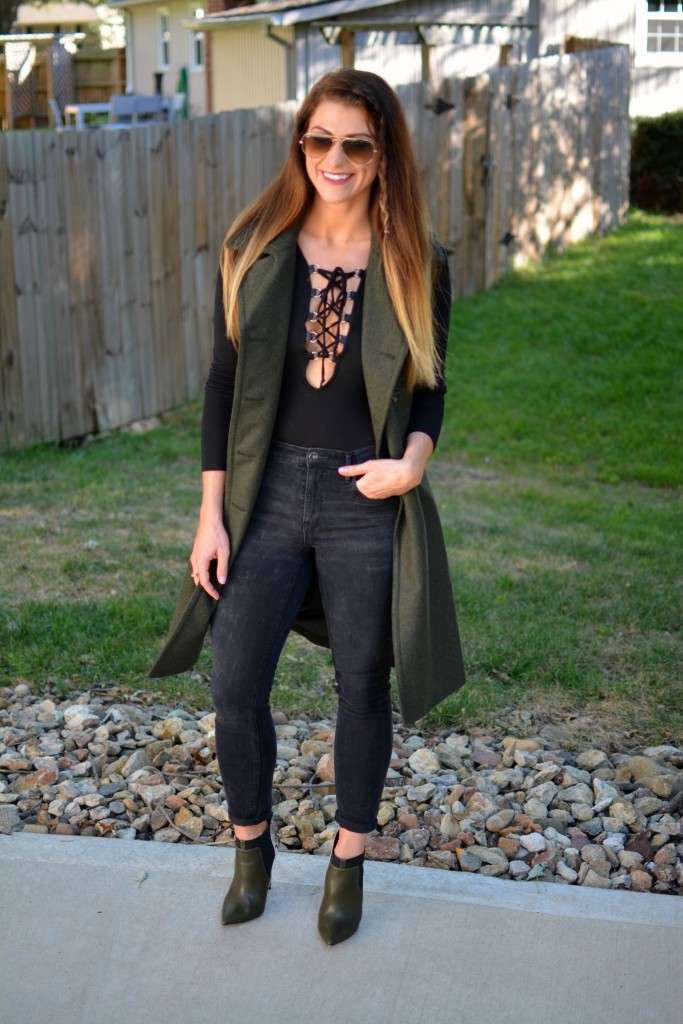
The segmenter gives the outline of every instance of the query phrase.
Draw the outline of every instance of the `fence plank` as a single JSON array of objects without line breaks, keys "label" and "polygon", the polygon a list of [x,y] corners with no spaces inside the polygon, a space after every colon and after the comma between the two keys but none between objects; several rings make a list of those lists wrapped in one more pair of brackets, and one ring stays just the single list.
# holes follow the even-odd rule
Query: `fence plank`
[{"label": "fence plank", "polygon": [[55,133],[36,133],[35,143],[42,147],[45,166],[48,219],[47,251],[49,271],[49,286],[52,300],[50,318],[50,348],[53,368],[58,420],[57,439],[83,436],[91,430],[93,425],[82,398],[83,386],[80,361],[77,356],[78,350],[75,343],[70,305],[71,287],[66,224],[65,185],[63,178],[65,146],[67,135]]},{"label": "fence plank", "polygon": [[[200,391],[205,373],[206,361],[203,357],[202,340],[199,333],[196,312],[197,306],[194,273],[194,253],[195,243],[193,205],[190,199],[193,194],[193,162],[185,158],[190,146],[190,121],[181,121],[175,127],[176,182],[178,202],[178,238],[182,343],[188,396],[196,396]],[[222,117],[219,122],[222,126],[228,122]]]},{"label": "fence plank", "polygon": [[0,447],[10,448],[22,445],[27,440],[24,422],[24,407],[22,399],[22,370],[16,307],[15,278],[13,262],[13,236],[9,206],[9,165],[7,155],[7,135],[0,132],[0,376]]},{"label": "fence plank", "polygon": [[465,89],[465,116],[463,196],[464,288],[462,294],[468,294],[485,286],[485,236],[488,190],[488,121],[490,76],[484,75],[477,79],[470,79]]},{"label": "fence plank", "polygon": [[36,233],[36,212],[33,208],[31,189],[34,172],[32,154],[31,136],[29,132],[12,132],[7,135],[8,187],[8,206],[12,233],[13,277],[16,293],[16,316],[21,368],[22,401],[25,439],[28,443],[51,439],[44,435],[41,395],[45,385],[36,378],[41,365],[37,318],[34,299],[37,275],[33,260],[32,236]]}]

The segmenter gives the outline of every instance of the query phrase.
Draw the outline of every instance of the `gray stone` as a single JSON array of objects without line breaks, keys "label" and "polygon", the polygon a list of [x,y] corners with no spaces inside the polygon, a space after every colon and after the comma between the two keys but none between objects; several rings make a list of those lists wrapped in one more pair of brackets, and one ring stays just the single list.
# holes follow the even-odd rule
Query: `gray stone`
[{"label": "gray stone", "polygon": [[683,756],[683,748],[676,747],[667,744],[645,748],[642,754],[649,758],[666,758],[675,755]]},{"label": "gray stone", "polygon": [[562,860],[557,863],[555,870],[556,875],[560,877],[565,882],[568,884],[575,884],[578,878],[578,873]]},{"label": "gray stone", "polygon": [[22,820],[18,809],[12,804],[4,804],[0,806],[0,834],[9,834],[21,825]]},{"label": "gray stone", "polygon": [[424,783],[423,785],[408,787],[406,791],[406,795],[408,799],[419,803],[423,802],[427,802],[437,793],[437,787],[432,783]]},{"label": "gray stone", "polygon": [[149,758],[149,754],[145,747],[141,747],[132,754],[128,756],[123,765],[120,773],[124,778],[128,778],[140,769],[151,766]]},{"label": "gray stone", "polygon": [[435,751],[422,747],[413,752],[408,759],[408,763],[413,772],[418,775],[427,776],[434,774],[439,770],[441,763],[438,755]]},{"label": "gray stone", "polygon": [[502,865],[507,868],[508,858],[503,850],[495,847],[483,847],[478,845],[474,845],[468,848],[468,852],[477,857],[486,864],[491,865]]},{"label": "gray stone", "polygon": [[534,800],[538,800],[547,808],[555,797],[558,791],[558,786],[553,782],[547,781],[536,785],[528,791],[527,796],[529,801]]},{"label": "gray stone", "polygon": [[633,807],[644,816],[649,816],[655,814],[661,810],[663,803],[659,798],[646,796],[633,799]]},{"label": "gray stone", "polygon": [[528,874],[530,870],[530,866],[523,861],[519,860],[514,860],[509,862],[508,871],[509,874],[512,879],[518,879],[525,878]]},{"label": "gray stone", "polygon": [[535,820],[546,816],[547,812],[547,805],[540,800],[536,799],[530,799],[523,804],[524,812],[531,818]]},{"label": "gray stone", "polygon": [[596,815],[609,807],[613,802],[621,797],[620,791],[608,782],[598,778],[593,778],[593,786],[595,801],[593,810]]},{"label": "gray stone", "polygon": [[426,828],[417,828],[415,829],[409,829],[403,832],[399,837],[400,841],[411,848],[415,852],[426,848],[430,839],[430,831]]},{"label": "gray stone", "polygon": [[495,833],[500,833],[511,824],[515,816],[515,812],[510,809],[503,809],[486,818],[486,830]]},{"label": "gray stone", "polygon": [[462,760],[454,748],[446,743],[441,743],[436,746],[434,751],[438,758],[441,764],[447,768],[457,769],[462,767]]},{"label": "gray stone", "polygon": [[337,803],[336,796],[332,795],[326,795],[321,799],[320,806],[326,822],[334,821],[337,811]]},{"label": "gray stone", "polygon": [[155,832],[153,837],[155,841],[159,842],[174,843],[179,841],[181,837],[181,833],[177,829],[170,827],[166,827],[160,829]]},{"label": "gray stone", "polygon": [[88,705],[82,704],[74,704],[64,709],[64,728],[71,731],[80,731],[99,726],[100,720],[100,716],[93,708]]},{"label": "gray stone", "polygon": [[139,795],[147,806],[152,806],[162,803],[166,798],[174,793],[173,787],[165,784],[153,785],[146,785],[136,782],[134,791]]},{"label": "gray stone", "polygon": [[585,803],[571,803],[571,813],[576,821],[584,822],[590,820],[593,816],[593,810],[592,805]]},{"label": "gray stone", "polygon": [[452,814],[445,814],[441,820],[439,828],[443,835],[450,839],[455,838],[462,831],[460,819]]},{"label": "gray stone", "polygon": [[456,862],[455,854],[450,851],[445,850],[433,851],[429,850],[427,854],[426,866],[441,869],[450,870]]},{"label": "gray stone", "polygon": [[576,759],[577,765],[580,769],[585,769],[592,771],[609,760],[604,751],[595,749],[585,751],[579,754]]},{"label": "gray stone", "polygon": [[593,802],[593,793],[590,787],[584,783],[577,783],[559,790],[556,798],[566,803],[586,804],[592,806]]},{"label": "gray stone", "polygon": [[591,784],[592,780],[591,775],[589,772],[571,765],[565,765],[559,783],[560,787],[567,787],[578,783]]},{"label": "gray stone", "polygon": [[277,759],[279,760],[290,761],[299,756],[300,751],[299,751],[298,747],[291,746],[284,743],[277,743]]},{"label": "gray stone", "polygon": [[549,843],[556,848],[565,849],[571,847],[571,841],[569,837],[560,832],[555,827],[549,827],[544,830],[544,836]]},{"label": "gray stone", "polygon": [[519,839],[521,846],[529,852],[538,853],[546,849],[547,845],[545,837],[539,833],[534,832],[527,835],[522,835]]},{"label": "gray stone", "polygon": [[609,878],[596,872],[593,869],[589,868],[582,879],[579,879],[579,884],[584,886],[608,889],[610,886]]},{"label": "gray stone", "polygon": [[456,852],[459,865],[461,870],[465,872],[477,872],[482,866],[482,862],[480,858],[471,854],[465,849],[458,849]]},{"label": "gray stone", "polygon": [[582,822],[582,831],[587,835],[591,837],[597,837],[603,830],[603,823],[601,818],[591,818]]},{"label": "gray stone", "polygon": [[482,793],[474,793],[467,803],[466,808],[468,814],[476,814],[481,815],[483,821],[485,821],[493,814],[499,810],[496,804]]},{"label": "gray stone", "polygon": [[594,872],[608,878],[610,871],[610,865],[607,858],[607,853],[601,846],[594,844],[587,844],[581,851],[581,858]]}]

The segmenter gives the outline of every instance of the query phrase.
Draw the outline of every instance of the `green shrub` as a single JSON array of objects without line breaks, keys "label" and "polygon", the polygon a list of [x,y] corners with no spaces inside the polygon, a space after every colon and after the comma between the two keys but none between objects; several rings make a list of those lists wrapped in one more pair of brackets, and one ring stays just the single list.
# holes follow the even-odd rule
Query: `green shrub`
[{"label": "green shrub", "polygon": [[664,114],[660,117],[635,119],[632,126],[631,149],[630,201],[632,205],[651,212],[670,214],[683,211],[683,111]]}]

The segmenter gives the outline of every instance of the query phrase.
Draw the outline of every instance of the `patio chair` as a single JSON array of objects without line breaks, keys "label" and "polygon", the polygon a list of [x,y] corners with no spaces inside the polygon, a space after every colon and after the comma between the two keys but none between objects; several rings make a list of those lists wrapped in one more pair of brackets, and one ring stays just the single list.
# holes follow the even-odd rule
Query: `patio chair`
[{"label": "patio chair", "polygon": [[163,113],[163,98],[159,95],[141,96],[136,97],[135,116],[135,123],[139,123],[142,120],[161,120]]},{"label": "patio chair", "polygon": [[48,104],[51,114],[54,129],[59,132],[72,127],[71,125],[65,125],[60,108],[55,98],[48,98]]},{"label": "patio chair", "polygon": [[182,118],[187,98],[185,92],[177,92],[172,96],[171,105],[169,111],[169,121],[175,121]]},{"label": "patio chair", "polygon": [[133,95],[126,94],[122,95],[115,95],[111,97],[109,109],[109,120],[106,128],[115,125],[120,127],[129,126],[136,123],[137,118],[136,111],[136,105],[139,97]]}]

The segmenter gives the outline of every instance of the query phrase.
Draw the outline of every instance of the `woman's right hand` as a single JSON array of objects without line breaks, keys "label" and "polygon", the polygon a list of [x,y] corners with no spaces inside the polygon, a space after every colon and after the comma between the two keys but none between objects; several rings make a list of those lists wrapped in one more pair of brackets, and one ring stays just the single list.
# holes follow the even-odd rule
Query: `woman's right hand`
[{"label": "woman's right hand", "polygon": [[217,562],[216,572],[219,584],[225,584],[227,576],[230,547],[228,535],[221,520],[206,521],[200,517],[200,523],[195,538],[194,545],[190,558],[195,585],[201,585],[208,594],[215,600],[219,600],[219,593],[209,580],[209,568],[213,560]]}]

